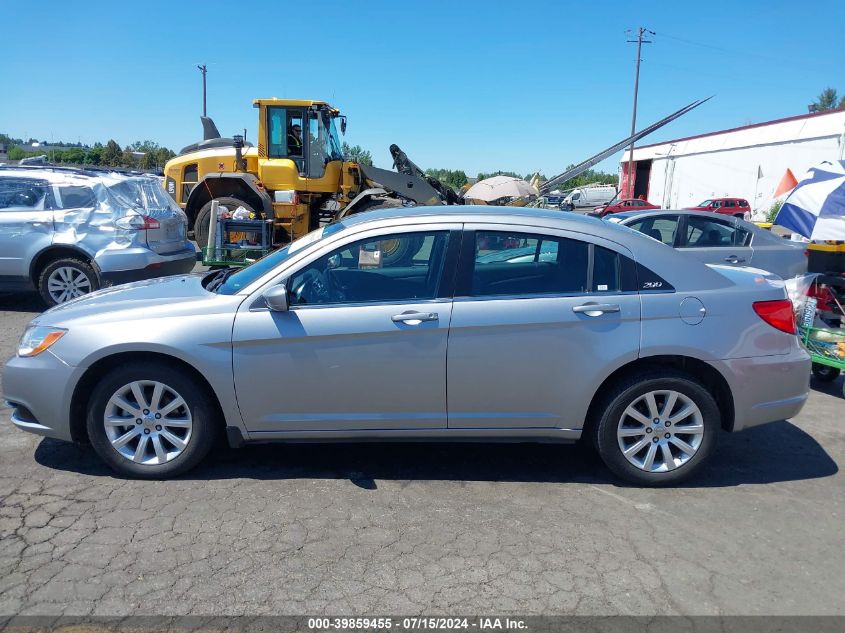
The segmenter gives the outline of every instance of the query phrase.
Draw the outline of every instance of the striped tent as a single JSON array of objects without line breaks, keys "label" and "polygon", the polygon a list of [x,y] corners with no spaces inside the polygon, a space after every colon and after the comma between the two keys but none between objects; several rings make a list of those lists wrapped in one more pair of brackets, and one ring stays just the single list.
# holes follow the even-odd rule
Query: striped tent
[{"label": "striped tent", "polygon": [[825,162],[815,167],[811,168],[787,197],[775,220],[775,224],[788,228],[811,240],[845,240],[845,161]]}]

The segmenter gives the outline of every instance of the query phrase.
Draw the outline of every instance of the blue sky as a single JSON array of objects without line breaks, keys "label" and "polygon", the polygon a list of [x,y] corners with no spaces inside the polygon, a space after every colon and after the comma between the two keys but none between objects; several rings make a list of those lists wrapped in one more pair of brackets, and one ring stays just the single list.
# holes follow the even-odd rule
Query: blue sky
[{"label": "blue sky", "polygon": [[[147,138],[176,149],[200,138],[201,80],[196,64],[208,63],[208,107],[222,134],[227,136],[246,129],[254,142],[257,120],[250,101],[257,96],[326,99],[350,117],[345,141],[370,149],[377,165],[390,167],[389,144],[396,142],[420,166],[464,169],[469,175],[497,169],[554,174],[626,136],[629,132],[635,52],[624,31],[643,25],[658,33],[643,52],[638,121],[643,126],[697,98],[714,95],[715,99],[642,142],[651,142],[803,113],[819,91],[830,84],[845,93],[841,31],[845,18],[845,1],[821,0],[803,5],[785,1],[633,2],[405,2],[148,2],[4,2],[4,53],[0,59],[0,133],[47,139],[90,142],[115,138],[122,145]],[[601,164],[615,173],[617,156]]]}]

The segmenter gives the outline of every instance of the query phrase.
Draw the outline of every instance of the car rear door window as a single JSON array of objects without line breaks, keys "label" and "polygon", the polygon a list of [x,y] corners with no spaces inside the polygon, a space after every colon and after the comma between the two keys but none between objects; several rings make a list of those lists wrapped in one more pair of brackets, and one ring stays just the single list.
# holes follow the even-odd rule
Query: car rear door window
[{"label": "car rear door window", "polygon": [[690,215],[687,220],[685,243],[681,245],[689,248],[718,247],[729,247],[743,244],[747,236],[741,237],[738,245],[737,240],[736,229],[728,223],[713,219]]},{"label": "car rear door window", "polygon": [[86,208],[90,208],[97,205],[97,199],[93,191],[90,187],[80,186],[73,186],[67,185],[58,188],[58,194],[60,197],[60,208],[65,209]]},{"label": "car rear door window", "polygon": [[27,210],[43,210],[52,208],[52,197],[49,193],[49,187],[45,181],[23,178],[0,178],[0,210],[18,211]]},{"label": "car rear door window", "polygon": [[431,300],[438,296],[449,233],[445,231],[394,234],[360,240],[339,248],[313,262],[293,275],[288,283],[290,306]]},{"label": "car rear door window", "polygon": [[632,222],[627,225],[631,228],[647,235],[670,246],[674,246],[679,222],[679,216],[675,215],[667,215],[665,216],[651,216]]},{"label": "car rear door window", "polygon": [[468,293],[473,296],[555,294],[583,293],[588,291],[588,270],[589,246],[586,242],[548,235],[486,231],[480,231],[475,234],[475,254]]}]

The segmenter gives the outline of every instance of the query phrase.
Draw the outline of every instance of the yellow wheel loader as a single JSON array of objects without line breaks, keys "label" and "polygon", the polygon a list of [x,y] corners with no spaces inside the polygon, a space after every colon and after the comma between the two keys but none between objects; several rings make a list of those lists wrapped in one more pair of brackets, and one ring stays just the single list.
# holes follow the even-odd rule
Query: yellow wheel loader
[{"label": "yellow wheel loader", "polygon": [[396,172],[347,161],[342,154],[338,131],[345,132],[346,120],[337,109],[322,101],[270,99],[256,99],[253,103],[259,112],[257,146],[246,143],[242,137],[222,138],[211,119],[203,116],[204,140],[186,147],[164,167],[165,189],[188,215],[189,225],[200,248],[207,246],[212,200],[231,212],[242,206],[255,217],[274,220],[273,244],[279,245],[300,237],[318,226],[322,214],[337,219],[356,212],[381,207],[423,204],[454,204],[460,202],[458,195],[435,179],[425,175],[395,144],[390,147]]}]

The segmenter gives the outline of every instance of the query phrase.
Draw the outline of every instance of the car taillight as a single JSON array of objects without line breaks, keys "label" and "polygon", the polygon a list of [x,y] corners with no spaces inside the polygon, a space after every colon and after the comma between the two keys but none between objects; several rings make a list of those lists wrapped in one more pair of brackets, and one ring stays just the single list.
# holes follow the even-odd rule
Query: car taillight
[{"label": "car taillight", "polygon": [[791,334],[796,334],[796,326],[792,303],[789,299],[783,299],[779,300],[763,301],[753,302],[753,310],[767,323],[778,330]]},{"label": "car taillight", "polygon": [[116,223],[119,228],[126,230],[139,230],[160,229],[160,222],[156,219],[150,216],[136,214],[121,217]]}]

